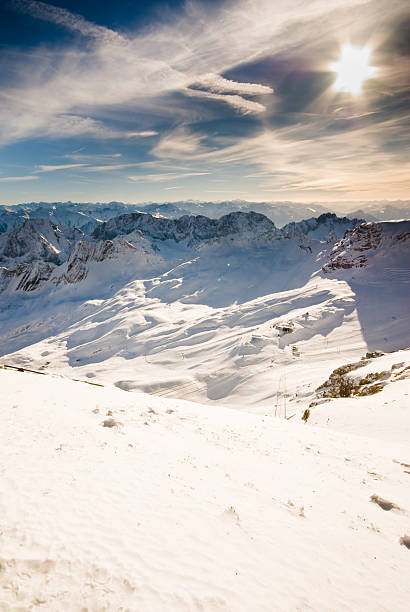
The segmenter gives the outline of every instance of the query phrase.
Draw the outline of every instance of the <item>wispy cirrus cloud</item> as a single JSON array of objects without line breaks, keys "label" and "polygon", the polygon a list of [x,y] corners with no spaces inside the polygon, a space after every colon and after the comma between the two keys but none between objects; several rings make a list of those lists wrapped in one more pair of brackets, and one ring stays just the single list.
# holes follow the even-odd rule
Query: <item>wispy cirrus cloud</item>
[{"label": "wispy cirrus cloud", "polygon": [[9,182],[26,181],[30,181],[35,180],[39,178],[38,176],[28,175],[26,176],[16,176],[4,177],[0,177],[0,182]]},{"label": "wispy cirrus cloud", "polygon": [[89,166],[85,169],[88,171],[95,172],[105,172],[116,171],[138,166],[139,164],[137,161],[136,163],[131,163],[117,164],[107,165]]},{"label": "wispy cirrus cloud", "polygon": [[197,172],[175,173],[170,172],[161,174],[150,174],[130,176],[129,175],[128,179],[134,182],[147,182],[154,183],[168,181],[178,180],[191,177],[204,176],[210,174],[210,172]]},{"label": "wispy cirrus cloud", "polygon": [[203,150],[202,140],[203,142],[205,136],[198,134],[191,133],[186,127],[179,127],[165,134],[153,148],[152,151],[152,155],[159,158],[170,158],[175,160],[182,159],[189,159],[191,155],[196,155]]},{"label": "wispy cirrus cloud", "polygon": [[222,101],[230,105],[234,108],[245,114],[252,113],[260,113],[266,110],[265,106],[258,102],[245,98],[244,95],[259,96],[273,94],[272,87],[256,83],[251,83],[239,82],[227,79],[220,75],[211,73],[200,76],[194,81],[188,85],[185,91],[186,95],[199,97]]},{"label": "wispy cirrus cloud", "polygon": [[125,136],[129,138],[147,138],[155,136],[159,135],[158,134],[158,132],[153,130],[146,130],[148,131],[143,131],[135,132],[131,131],[126,133]]},{"label": "wispy cirrus cloud", "polygon": [[253,95],[265,95],[273,93],[272,87],[256,83],[251,83],[239,82],[224,78],[221,75],[209,73],[201,76],[188,85],[190,88],[205,89],[213,93],[226,94]]},{"label": "wispy cirrus cloud", "polygon": [[[307,4],[296,8],[284,0],[278,0],[273,10],[270,0],[231,2],[221,3],[221,9],[210,15],[200,3],[187,4],[186,13],[173,22],[127,36],[91,22],[62,8],[34,0],[13,0],[16,8],[36,18],[57,24],[76,32],[89,42],[86,46],[57,49],[51,54],[45,53],[43,48],[30,53],[25,64],[18,67],[21,86],[4,89],[0,95],[0,111],[4,120],[0,136],[3,143],[40,134],[51,136],[88,134],[93,137],[102,138],[118,135],[112,126],[104,128],[99,119],[83,115],[81,108],[89,112],[90,106],[97,110],[113,104],[136,107],[143,113],[149,113],[159,103],[161,113],[175,116],[176,108],[162,103],[159,99],[173,91],[186,92],[190,84],[206,93],[187,96],[224,102],[241,113],[262,113],[263,105],[257,100],[246,100],[245,96],[264,96],[272,94],[272,88],[265,84],[245,82],[241,83],[222,77],[222,73],[245,61],[274,49],[288,46],[291,42],[280,37],[285,24],[296,18],[301,19],[321,14],[327,7],[325,0],[312,0]],[[133,130],[123,130],[123,136],[157,131],[139,127]],[[334,0],[334,7],[346,3],[341,0]],[[349,0],[353,6],[362,0]]]},{"label": "wispy cirrus cloud", "polygon": [[63,170],[67,170],[75,168],[83,167],[87,164],[80,163],[77,163],[73,164],[51,165],[39,165],[38,168],[38,172],[49,172]]},{"label": "wispy cirrus cloud", "polygon": [[36,0],[12,0],[12,5],[18,10],[23,12],[35,18],[50,22],[64,27],[81,34],[81,35],[98,39],[104,42],[117,42],[122,40],[122,37],[116,32],[105,27],[98,25],[86,20],[80,15],[72,13],[64,8],[55,6]]},{"label": "wispy cirrus cloud", "polygon": [[187,96],[202,98],[209,98],[207,99],[222,101],[236,109],[243,114],[256,113],[262,113],[267,109],[263,104],[247,99],[242,96],[234,94],[220,94],[202,90],[187,88],[185,92]]}]

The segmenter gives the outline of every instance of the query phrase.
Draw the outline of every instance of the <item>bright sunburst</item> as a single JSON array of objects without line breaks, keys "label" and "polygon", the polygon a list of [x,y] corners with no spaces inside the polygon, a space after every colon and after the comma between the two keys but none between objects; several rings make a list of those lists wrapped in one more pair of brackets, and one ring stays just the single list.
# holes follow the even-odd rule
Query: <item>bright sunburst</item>
[{"label": "bright sunburst", "polygon": [[353,46],[349,44],[345,44],[341,50],[341,56],[339,61],[329,65],[329,69],[337,73],[337,78],[334,84],[334,89],[337,91],[347,92],[356,95],[360,94],[363,82],[368,79],[373,77],[377,74],[378,69],[369,65],[371,50],[369,46],[361,48]]}]

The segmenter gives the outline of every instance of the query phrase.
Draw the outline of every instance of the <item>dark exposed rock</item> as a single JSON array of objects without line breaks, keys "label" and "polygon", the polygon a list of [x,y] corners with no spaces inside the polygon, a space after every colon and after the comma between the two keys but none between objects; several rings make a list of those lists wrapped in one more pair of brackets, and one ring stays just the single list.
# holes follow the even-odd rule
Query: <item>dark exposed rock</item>
[{"label": "dark exposed rock", "polygon": [[42,282],[49,280],[55,266],[47,262],[39,261],[28,263],[20,264],[14,269],[10,270],[4,267],[0,268],[0,291],[5,290],[13,280],[15,280],[14,287],[16,290],[20,290],[28,292],[32,291],[38,288]]}]

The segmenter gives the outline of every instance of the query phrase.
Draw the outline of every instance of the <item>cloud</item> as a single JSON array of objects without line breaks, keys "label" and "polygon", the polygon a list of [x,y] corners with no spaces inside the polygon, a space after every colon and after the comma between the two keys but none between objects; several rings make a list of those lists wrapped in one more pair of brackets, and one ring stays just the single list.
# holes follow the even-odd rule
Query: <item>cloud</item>
[{"label": "cloud", "polygon": [[218,94],[211,92],[199,90],[194,90],[187,88],[185,92],[188,96],[205,98],[222,101],[230,105],[243,114],[254,113],[260,113],[266,110],[265,106],[257,102],[246,99],[239,95]]},{"label": "cloud", "polygon": [[[229,169],[234,178],[230,180],[235,186],[235,177],[259,179],[251,188],[252,193],[268,191],[273,195],[287,194],[293,197],[305,193],[328,197],[337,194],[351,197],[356,193],[362,197],[379,198],[382,188],[389,198],[401,197],[410,190],[410,160],[403,159],[403,155],[393,151],[386,151],[380,145],[380,138],[394,137],[400,128],[400,121],[389,120],[377,125],[365,125],[349,131],[322,131],[312,124],[310,138],[306,133],[306,126],[298,125],[272,130],[267,127],[254,137],[234,138],[220,146],[199,148],[185,157],[211,172],[229,163]],[[246,176],[253,167],[257,171]]]},{"label": "cloud", "polygon": [[[373,195],[385,185],[386,193],[403,195],[407,180],[400,169],[409,169],[405,148],[408,144],[408,59],[403,28],[398,18],[403,12],[402,0],[339,0],[329,1],[241,0],[218,2],[210,9],[209,5],[189,1],[175,19],[124,35],[49,4],[28,0],[14,0],[19,10],[79,34],[63,45],[8,51],[3,46],[0,56],[7,68],[0,94],[0,144],[7,144],[28,138],[78,138],[90,145],[90,138],[111,141],[116,149],[123,144],[127,160],[150,160],[146,167],[159,174],[131,177],[131,181],[157,182],[179,176],[196,176],[179,166],[193,163],[207,173],[229,173],[231,182],[237,177],[252,184],[252,188],[279,193],[305,192],[310,194],[366,192]],[[354,104],[341,94],[328,96],[332,78],[328,68],[349,36],[355,44],[373,44],[375,65],[380,66],[380,74],[365,86],[365,96]],[[69,158],[89,166],[84,171],[104,173],[124,169],[135,164],[115,164],[110,158],[76,155]],[[403,33],[398,48],[391,36],[390,23]]]},{"label": "cloud", "polygon": [[273,90],[271,87],[255,83],[247,83],[239,82],[227,79],[217,74],[210,73],[199,77],[193,82],[188,85],[191,88],[205,89],[214,93],[236,93],[240,95],[261,95],[272,94]]},{"label": "cloud", "polygon": [[91,154],[85,153],[80,153],[87,148],[83,146],[81,149],[65,155],[63,156],[66,158],[72,159],[85,164],[86,165],[90,164],[94,164],[99,161],[106,161],[114,159],[122,158],[122,153],[117,152],[117,153],[110,154],[96,153]]},{"label": "cloud", "polygon": [[58,7],[35,0],[13,0],[12,4],[16,9],[29,15],[35,18],[50,22],[63,26],[70,30],[77,32],[84,36],[89,36],[107,42],[113,41],[116,42],[122,40],[122,37],[117,33],[105,27],[97,25],[84,19],[81,15],[74,14],[63,8]]},{"label": "cloud", "polygon": [[190,177],[201,176],[211,174],[208,172],[197,172],[177,173],[173,173],[171,173],[139,175],[127,177],[134,182],[148,182],[153,183],[167,181],[177,180],[186,178]]},{"label": "cloud", "polygon": [[87,164],[79,163],[78,164],[74,164],[52,165],[39,165],[38,168],[39,168],[38,172],[49,172],[53,171],[69,169],[81,167],[85,166]]},{"label": "cloud", "polygon": [[158,131],[149,130],[151,131],[147,131],[133,132],[132,131],[125,133],[126,137],[131,138],[137,137],[143,138],[152,137],[158,135]]},{"label": "cloud", "polygon": [[[295,19],[312,18],[327,11],[326,0],[312,0],[294,5],[286,0],[279,0],[273,5],[270,0],[223,2],[214,12],[197,3],[187,3],[185,14],[172,22],[124,36],[108,28],[93,23],[64,9],[33,0],[15,0],[14,4],[17,9],[37,18],[65,27],[83,36],[84,44],[78,45],[75,40],[70,47],[55,48],[50,52],[43,46],[18,56],[15,52],[10,60],[18,72],[19,86],[3,87],[0,96],[0,114],[2,121],[0,140],[3,144],[39,135],[53,137],[85,134],[99,138],[120,137],[121,128],[112,126],[112,111],[107,122],[111,127],[103,126],[106,109],[116,104],[118,108],[117,119],[120,124],[121,112],[126,109],[145,113],[160,112],[163,117],[188,116],[188,109],[167,104],[166,97],[174,92],[183,92],[195,85],[207,93],[190,95],[202,98],[203,104],[212,99],[222,100],[241,113],[260,113],[264,110],[258,101],[245,101],[244,96],[266,95],[273,91],[268,85],[255,83],[239,83],[220,75],[240,64],[292,45],[292,40],[282,36],[283,27]],[[143,135],[157,130],[138,127],[121,131],[123,136]],[[359,4],[363,0],[334,0],[333,7]]]},{"label": "cloud", "polygon": [[135,163],[115,164],[111,165],[89,166],[85,169],[88,171],[95,172],[103,172],[119,170],[137,166],[140,164],[137,162]]},{"label": "cloud", "polygon": [[8,182],[23,181],[27,181],[36,180],[40,177],[36,176],[33,176],[30,175],[26,176],[21,176],[1,177],[0,180],[2,182]]},{"label": "cloud", "polygon": [[43,136],[51,138],[60,138],[80,136],[88,136],[96,138],[118,138],[121,133],[106,126],[101,122],[88,117],[83,117],[78,115],[58,114],[51,114],[47,111],[42,110],[40,100],[37,107],[33,107],[29,113],[26,107],[15,115],[13,108],[21,106],[20,102],[16,100],[15,104],[11,105],[8,99],[6,104],[3,96],[0,92],[0,114],[5,118],[0,124],[0,145],[28,138]]},{"label": "cloud", "polygon": [[161,158],[184,159],[189,159],[190,155],[197,154],[202,150],[202,144],[203,136],[190,133],[188,129],[184,127],[180,127],[164,135],[160,140],[153,148],[151,152],[155,157]]},{"label": "cloud", "polygon": [[245,95],[263,95],[272,94],[273,90],[271,87],[255,83],[249,83],[239,82],[227,79],[217,74],[210,73],[201,76],[187,86],[185,93],[189,96],[193,96],[217,100],[225,102],[244,114],[253,113],[260,113],[266,110],[265,106],[258,102],[249,100],[243,97]]}]

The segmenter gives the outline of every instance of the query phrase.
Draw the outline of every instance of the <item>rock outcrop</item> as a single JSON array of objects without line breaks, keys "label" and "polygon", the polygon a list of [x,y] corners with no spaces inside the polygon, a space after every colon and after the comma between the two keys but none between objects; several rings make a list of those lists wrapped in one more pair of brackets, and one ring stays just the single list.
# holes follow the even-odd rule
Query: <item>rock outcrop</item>
[{"label": "rock outcrop", "polygon": [[343,238],[337,242],[331,252],[328,260],[322,268],[325,273],[343,269],[362,268],[367,267],[371,259],[376,256],[394,256],[401,247],[403,256],[410,256],[410,221],[396,221],[394,222],[362,223],[352,230],[347,230]]}]

